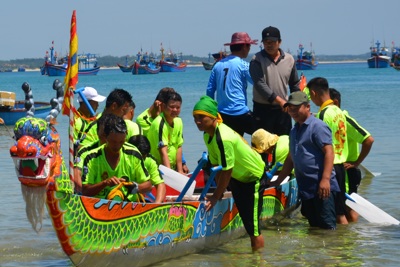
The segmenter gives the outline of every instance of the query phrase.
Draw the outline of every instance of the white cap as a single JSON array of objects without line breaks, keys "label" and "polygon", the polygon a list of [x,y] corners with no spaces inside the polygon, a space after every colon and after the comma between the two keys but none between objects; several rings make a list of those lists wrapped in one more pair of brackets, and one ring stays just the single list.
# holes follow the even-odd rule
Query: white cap
[{"label": "white cap", "polygon": [[[83,91],[82,92],[84,96],[85,96],[88,101],[92,100],[98,102],[103,102],[106,98],[105,96],[99,95],[96,89],[92,87],[85,87]],[[78,102],[83,102],[83,101],[79,94],[78,95]]]}]

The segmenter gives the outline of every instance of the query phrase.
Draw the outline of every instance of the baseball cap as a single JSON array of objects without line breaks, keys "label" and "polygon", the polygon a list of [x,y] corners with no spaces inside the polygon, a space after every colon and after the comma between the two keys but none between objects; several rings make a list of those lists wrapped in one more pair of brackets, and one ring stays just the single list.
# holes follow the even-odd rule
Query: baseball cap
[{"label": "baseball cap", "polygon": [[[84,96],[85,96],[88,101],[92,100],[98,102],[103,102],[106,98],[105,96],[99,95],[96,89],[92,87],[85,87],[83,91],[82,92]],[[78,94],[78,102],[83,102],[83,100]]]},{"label": "baseball cap", "polygon": [[231,38],[231,42],[229,43],[225,43],[224,46],[228,46],[238,44],[257,44],[257,41],[259,40],[252,40],[249,35],[245,32],[237,32],[233,34]]},{"label": "baseball cap", "polygon": [[262,31],[262,41],[267,40],[277,41],[281,40],[281,37],[279,29],[275,27],[270,26],[266,28]]},{"label": "baseball cap", "polygon": [[294,105],[300,105],[304,103],[309,103],[308,97],[304,92],[300,91],[296,91],[291,94],[290,95],[288,100],[284,105],[283,107],[287,107],[289,104]]},{"label": "baseball cap", "polygon": [[267,151],[268,149],[276,144],[279,138],[279,136],[275,134],[272,134],[267,131],[263,129],[257,129],[252,135],[251,140],[252,148],[258,152],[259,153],[263,153]]}]

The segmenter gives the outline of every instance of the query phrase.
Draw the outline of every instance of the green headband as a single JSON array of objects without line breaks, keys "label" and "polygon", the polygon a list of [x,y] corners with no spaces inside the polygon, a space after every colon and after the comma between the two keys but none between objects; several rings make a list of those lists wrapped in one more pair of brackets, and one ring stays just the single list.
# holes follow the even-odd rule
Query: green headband
[{"label": "green headband", "polygon": [[218,116],[218,110],[217,106],[218,106],[217,102],[208,96],[202,96],[199,101],[195,104],[193,111],[193,115],[200,114],[208,116],[212,118],[217,118]]}]

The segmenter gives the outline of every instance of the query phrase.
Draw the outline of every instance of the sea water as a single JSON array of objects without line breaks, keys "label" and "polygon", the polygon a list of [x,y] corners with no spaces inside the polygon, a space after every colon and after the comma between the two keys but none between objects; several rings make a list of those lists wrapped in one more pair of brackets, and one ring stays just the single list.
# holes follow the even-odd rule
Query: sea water
[{"label": "sea water", "polygon": [[[255,253],[251,252],[249,238],[245,237],[215,248],[205,250],[200,253],[162,262],[154,266],[350,266],[400,266],[398,247],[400,240],[400,226],[373,225],[361,218],[358,223],[347,225],[339,225],[337,231],[329,231],[310,229],[306,220],[296,211],[292,217],[267,226],[262,232],[265,239],[265,248]],[[319,75],[328,79],[330,86],[340,91],[342,95],[342,108],[347,110],[363,127],[370,131],[375,140],[371,151],[363,165],[373,172],[381,175],[363,180],[358,193],[394,217],[400,220],[399,199],[400,181],[399,177],[400,125],[397,111],[400,97],[400,72],[390,68],[384,69],[369,69],[365,63],[341,64],[320,64],[316,70],[303,72],[308,80]],[[9,149],[13,144],[12,127],[0,126],[0,197],[0,266],[73,266],[61,249],[46,209],[42,209],[44,201],[39,189],[24,189],[16,177],[13,163],[9,155]],[[172,87],[180,93],[183,99],[181,115],[184,125],[184,142],[183,149],[190,170],[194,169],[205,148],[201,134],[193,122],[192,109],[197,100],[205,93],[210,73],[201,67],[193,67],[182,73],[160,73],[156,75],[134,75],[123,73],[118,69],[108,70],[101,70],[97,76],[79,77],[78,87],[91,86],[106,97],[113,88],[124,88],[132,94],[136,105],[135,114],[137,115],[150,106],[159,90],[164,87]],[[0,73],[0,91],[11,91],[16,93],[18,99],[25,99],[21,86],[24,81],[31,85],[35,101],[48,101],[56,95],[51,85],[56,77],[41,76],[39,72],[26,72],[22,73]],[[64,155],[68,155],[68,117],[60,115],[57,119],[58,123],[56,127],[62,136],[62,147]],[[33,210],[25,205],[24,197],[29,197],[39,208]],[[252,108],[252,91],[249,85],[248,94],[248,104]],[[318,112],[317,108],[312,104],[312,112]],[[103,109],[105,103],[101,103],[99,110]]]}]

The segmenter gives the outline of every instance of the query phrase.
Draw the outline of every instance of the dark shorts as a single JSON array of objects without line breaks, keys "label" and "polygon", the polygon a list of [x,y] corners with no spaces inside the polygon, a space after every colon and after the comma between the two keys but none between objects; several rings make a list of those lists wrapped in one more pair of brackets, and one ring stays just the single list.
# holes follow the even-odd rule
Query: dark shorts
[{"label": "dark shorts", "polygon": [[339,215],[346,215],[346,204],[345,206],[346,196],[345,197],[346,187],[345,182],[346,176],[346,172],[343,164],[334,164],[334,168],[336,173],[336,178],[340,188],[341,192],[338,193],[335,199],[336,207],[336,214]]},{"label": "dark shorts", "polygon": [[336,229],[336,219],[335,204],[336,192],[331,192],[330,197],[326,199],[322,200],[317,196],[311,199],[303,200],[302,199],[301,214],[307,218],[310,226],[314,227],[318,227],[326,229]]},{"label": "dark shorts", "polygon": [[240,115],[234,115],[236,116],[220,113],[220,114],[223,120],[223,123],[227,125],[238,133],[242,136],[246,133],[250,135],[253,133],[253,127],[254,129],[253,122],[253,117],[251,112],[250,112]]},{"label": "dark shorts", "polygon": [[362,175],[360,169],[356,168],[349,168],[351,169],[347,169],[347,176],[346,183],[347,181],[348,190],[347,190],[349,194],[353,193],[353,192],[357,193],[358,186],[360,185]]},{"label": "dark shorts", "polygon": [[283,111],[279,106],[275,106],[263,104],[258,103],[253,101],[253,115],[255,130],[262,128],[271,133],[279,135],[288,135],[292,127],[292,120],[289,114]]},{"label": "dark shorts", "polygon": [[263,198],[264,188],[261,188],[259,181],[247,183],[240,182],[232,177],[229,184],[234,199],[245,228],[249,236],[259,236],[261,232],[259,220],[261,215],[263,202]]}]

